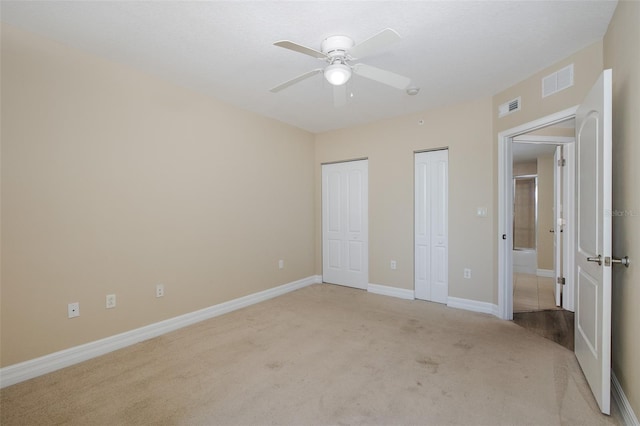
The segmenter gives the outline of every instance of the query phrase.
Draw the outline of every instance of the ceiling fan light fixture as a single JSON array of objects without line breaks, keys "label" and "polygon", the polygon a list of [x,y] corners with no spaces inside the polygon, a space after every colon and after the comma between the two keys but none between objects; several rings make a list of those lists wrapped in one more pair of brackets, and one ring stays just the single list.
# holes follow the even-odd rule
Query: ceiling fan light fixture
[{"label": "ceiling fan light fixture", "polygon": [[326,67],[324,74],[327,81],[331,84],[335,86],[339,86],[345,84],[350,78],[352,73],[350,67],[344,64],[340,63],[335,63]]}]

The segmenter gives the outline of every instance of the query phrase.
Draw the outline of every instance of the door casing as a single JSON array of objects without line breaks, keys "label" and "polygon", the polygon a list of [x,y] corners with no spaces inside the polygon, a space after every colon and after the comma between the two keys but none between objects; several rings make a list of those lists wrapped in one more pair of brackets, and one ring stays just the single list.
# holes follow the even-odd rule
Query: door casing
[{"label": "door casing", "polygon": [[[511,209],[513,202],[513,195],[511,190],[513,171],[512,164],[513,160],[512,145],[514,139],[525,134],[575,117],[578,107],[577,105],[567,109],[498,133],[498,233],[497,237],[498,251],[498,317],[507,320],[513,320],[513,263],[512,255],[513,237],[512,233],[513,223],[513,213]],[[573,241],[572,237],[566,239]]]}]

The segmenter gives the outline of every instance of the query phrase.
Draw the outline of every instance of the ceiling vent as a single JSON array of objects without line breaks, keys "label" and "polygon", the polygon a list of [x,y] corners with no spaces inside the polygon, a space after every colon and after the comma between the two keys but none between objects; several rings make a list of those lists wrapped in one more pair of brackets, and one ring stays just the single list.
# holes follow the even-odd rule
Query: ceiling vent
[{"label": "ceiling vent", "polygon": [[521,108],[521,97],[518,97],[499,106],[498,111],[499,117],[502,117],[512,113],[520,110]]},{"label": "ceiling vent", "polygon": [[542,97],[544,98],[574,85],[574,68],[573,64],[571,64],[547,76],[542,79]]}]

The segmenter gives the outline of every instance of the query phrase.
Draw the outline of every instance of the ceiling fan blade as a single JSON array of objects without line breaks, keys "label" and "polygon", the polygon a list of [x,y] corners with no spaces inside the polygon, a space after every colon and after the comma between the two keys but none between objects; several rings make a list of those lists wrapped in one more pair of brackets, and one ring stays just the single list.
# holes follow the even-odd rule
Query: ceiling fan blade
[{"label": "ceiling fan blade", "polygon": [[274,43],[274,45],[308,55],[317,58],[321,59],[325,59],[328,57],[323,53],[316,50],[296,43],[288,40],[281,40],[283,41],[278,41]]},{"label": "ceiling fan blade", "polygon": [[353,66],[353,72],[361,76],[390,86],[402,90],[406,89],[412,81],[409,78],[392,72],[364,64],[357,64]]},{"label": "ceiling fan blade", "polygon": [[346,84],[342,84],[344,85],[334,86],[333,92],[334,100],[334,105],[336,108],[340,108],[345,106],[347,102],[347,93]]},{"label": "ceiling fan blade", "polygon": [[353,59],[361,58],[375,54],[384,50],[389,46],[401,40],[401,38],[395,30],[387,28],[358,44],[349,50],[349,56]]},{"label": "ceiling fan blade", "polygon": [[324,71],[320,67],[320,69],[316,69],[308,72],[296,77],[270,89],[271,92],[276,93],[290,86],[302,81]]}]

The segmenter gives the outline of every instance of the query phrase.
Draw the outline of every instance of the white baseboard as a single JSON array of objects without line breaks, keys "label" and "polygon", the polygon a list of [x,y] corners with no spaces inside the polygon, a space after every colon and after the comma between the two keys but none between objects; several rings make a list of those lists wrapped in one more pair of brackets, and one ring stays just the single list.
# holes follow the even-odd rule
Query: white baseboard
[{"label": "white baseboard", "polygon": [[555,272],[553,270],[541,269],[537,269],[536,271],[536,275],[540,277],[548,277],[552,278],[555,276]]},{"label": "white baseboard", "polygon": [[119,334],[43,356],[17,364],[11,365],[0,369],[0,389],[32,378],[58,370],[155,337],[229,312],[249,306],[322,281],[320,276],[311,276],[306,278],[256,293],[235,299],[206,308],[172,318]]},{"label": "white baseboard", "polygon": [[[491,303],[453,297],[448,297],[447,302],[448,307],[489,314],[499,317],[498,306]],[[415,299],[415,294],[413,290],[404,289],[369,283],[367,289],[367,291],[372,293],[404,299],[413,300]]]},{"label": "white baseboard", "polygon": [[614,402],[616,403],[620,411],[623,418],[624,424],[627,426],[639,426],[640,424],[619,382],[612,368],[611,373],[611,389]]},{"label": "white baseboard", "polygon": [[367,291],[372,293],[377,294],[405,299],[411,300],[415,299],[413,290],[405,289],[394,287],[369,283],[367,287]]},{"label": "white baseboard", "polygon": [[491,303],[453,297],[448,297],[447,302],[447,306],[453,308],[462,309],[470,311],[491,314],[495,316],[499,317],[499,313],[498,306]]}]

